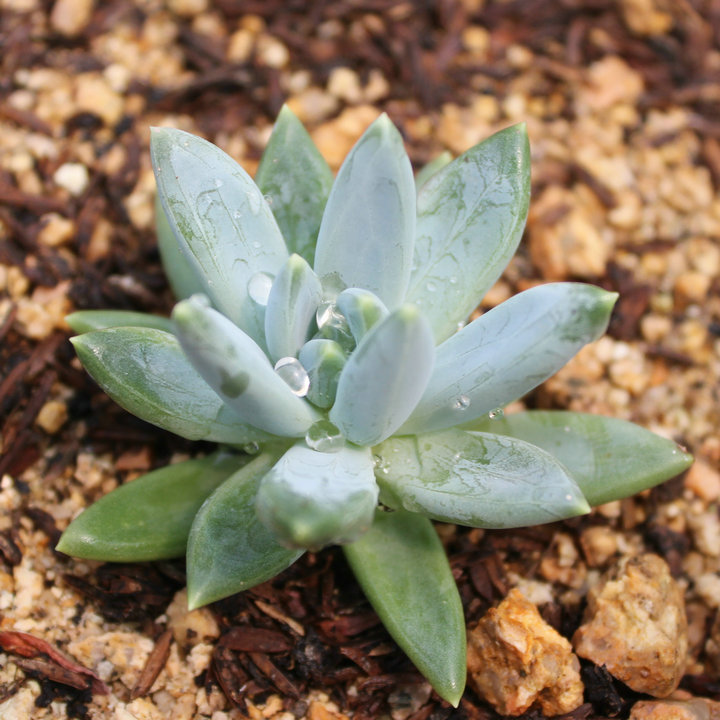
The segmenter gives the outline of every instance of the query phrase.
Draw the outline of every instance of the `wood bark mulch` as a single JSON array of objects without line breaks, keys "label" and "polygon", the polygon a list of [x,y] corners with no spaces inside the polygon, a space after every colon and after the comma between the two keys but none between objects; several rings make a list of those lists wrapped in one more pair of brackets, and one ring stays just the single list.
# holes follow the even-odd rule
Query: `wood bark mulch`
[{"label": "wood bark mulch", "polygon": [[[517,257],[484,302],[485,309],[540,281],[569,279],[597,283],[621,293],[608,335],[527,399],[526,406],[587,410],[629,418],[686,445],[699,460],[693,475],[566,523],[501,533],[441,527],[469,623],[475,621],[522,581],[553,599],[539,604],[544,618],[567,638],[579,626],[586,592],[607,564],[594,565],[584,549],[589,527],[607,527],[621,554],[656,551],[685,588],[691,627],[690,661],[681,689],[720,702],[720,578],[720,199],[720,10],[715,0],[437,0],[417,3],[396,1],[202,0],[5,0],[0,16],[0,638],[0,703],[31,718],[277,718],[431,720],[500,718],[469,690],[456,711],[437,698],[386,634],[335,548],[306,556],[275,580],[214,605],[180,638],[170,608],[184,585],[183,562],[104,566],[65,558],[52,550],[62,530],[81,508],[145,471],[211,449],[170,435],[128,415],[99,391],[74,358],[63,316],[76,309],[111,308],[167,313],[173,302],[161,269],[152,227],[153,186],[148,154],[148,126],[174,125],[213,139],[254,173],[276,113],[288,101],[335,169],[366,125],[383,109],[398,124],[417,168],[444,149],[458,153],[510,122],[527,121],[533,150],[533,202],[526,236]],[[627,717],[639,696],[601,668],[584,661],[585,704],[563,717],[578,720]],[[576,554],[572,568],[557,556],[557,536],[567,537]]]}]

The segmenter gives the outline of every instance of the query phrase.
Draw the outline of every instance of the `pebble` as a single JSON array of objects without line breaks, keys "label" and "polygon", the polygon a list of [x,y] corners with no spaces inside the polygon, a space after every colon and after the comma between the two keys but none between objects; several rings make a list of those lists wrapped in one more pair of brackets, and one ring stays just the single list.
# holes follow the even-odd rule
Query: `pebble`
[{"label": "pebble", "polygon": [[599,665],[604,665],[610,673],[634,690],[658,697],[665,697],[677,688],[685,667],[688,644],[683,592],[671,575],[666,562],[655,554],[646,554],[635,557],[624,558],[611,569],[600,584],[590,589],[583,623],[573,636],[573,645],[578,655]]},{"label": "pebble", "polygon": [[56,213],[49,213],[41,219],[43,224],[38,236],[38,241],[42,244],[51,247],[56,247],[67,243],[76,235],[76,227],[75,222]]},{"label": "pebble", "polygon": [[34,422],[46,432],[51,435],[57,433],[67,420],[68,416],[68,409],[66,403],[56,400],[52,400],[45,403],[40,410]]},{"label": "pebble", "polygon": [[596,112],[606,110],[618,103],[634,104],[638,99],[644,88],[642,77],[618,56],[609,55],[593,63],[588,69],[586,83],[578,89],[577,104],[581,115],[589,110]]},{"label": "pebble", "polygon": [[643,701],[636,703],[632,709],[629,720],[717,720],[720,716],[720,703],[701,698],[694,698],[689,700]]},{"label": "pebble", "polygon": [[187,600],[187,589],[181,589],[174,597],[166,612],[168,617],[168,624],[178,645],[182,648],[210,641],[220,636],[219,626],[209,608],[199,608],[192,611],[188,611]]},{"label": "pebble", "polygon": [[564,280],[571,276],[589,279],[602,276],[605,271],[611,248],[596,226],[595,221],[583,207],[579,205],[574,192],[558,186],[551,186],[534,202],[528,220],[530,258],[546,280]]},{"label": "pebble", "polygon": [[525,598],[519,590],[513,589],[497,608],[491,609],[469,633],[468,656],[468,681],[471,687],[500,713],[506,715],[520,715],[536,703],[545,715],[554,715],[570,712],[582,704],[584,687],[580,679],[578,659],[573,653],[569,642],[543,620],[536,607]]},{"label": "pebble", "polygon": [[50,15],[50,23],[53,30],[68,37],[76,36],[84,30],[90,20],[93,10],[94,0],[56,0]]},{"label": "pebble", "polygon": [[661,35],[669,31],[673,24],[673,16],[666,10],[671,6],[657,0],[621,0],[620,7],[626,25],[635,35],[647,36]]},{"label": "pebble", "polygon": [[702,499],[708,502],[716,501],[720,496],[720,473],[701,458],[696,458],[695,462],[688,470],[685,476],[684,483],[686,488]]},{"label": "pebble", "polygon": [[89,182],[89,175],[87,167],[81,163],[69,162],[60,166],[53,175],[54,182],[59,186],[67,190],[71,195],[78,196],[84,192]]},{"label": "pebble", "polygon": [[590,567],[602,567],[618,551],[618,543],[615,531],[605,525],[587,527],[580,535],[580,543],[587,562]]},{"label": "pebble", "polygon": [[706,300],[710,288],[712,277],[699,271],[687,271],[682,273],[676,278],[674,286],[674,293],[675,309],[679,311],[686,309],[688,305],[701,303]]}]

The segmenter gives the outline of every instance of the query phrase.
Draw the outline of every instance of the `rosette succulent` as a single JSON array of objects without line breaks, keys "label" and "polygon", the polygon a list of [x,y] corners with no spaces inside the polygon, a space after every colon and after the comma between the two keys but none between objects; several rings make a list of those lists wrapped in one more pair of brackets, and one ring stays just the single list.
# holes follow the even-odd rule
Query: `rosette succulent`
[{"label": "rosette succulent", "polygon": [[549,378],[584,345],[604,333],[616,295],[585,283],[550,283],[521,293],[466,324],[481,298],[498,278],[520,242],[529,202],[529,149],[524,125],[504,129],[454,160],[442,156],[414,177],[400,134],[386,115],[379,116],[352,149],[335,178],[301,124],[287,107],[280,113],[254,181],[238,164],[211,143],[177,129],[154,129],[150,153],[157,179],[159,249],[172,287],[179,300],[169,319],[138,313],[87,310],[69,316],[75,348],[85,368],[110,396],[136,416],[186,438],[219,443],[215,453],[157,470],[111,492],[73,521],[57,546],[66,554],[108,561],[156,560],[186,554],[189,605],[194,608],[271,579],[307,551],[339,543],[362,588],[393,637],[442,697],[457,705],[465,683],[465,626],[460,598],[433,520],[484,528],[503,528],[549,522],[588,512],[591,506],[634,493],[683,471],[691,459],[673,443],[627,422],[577,413],[532,411],[503,416],[503,408]]}]

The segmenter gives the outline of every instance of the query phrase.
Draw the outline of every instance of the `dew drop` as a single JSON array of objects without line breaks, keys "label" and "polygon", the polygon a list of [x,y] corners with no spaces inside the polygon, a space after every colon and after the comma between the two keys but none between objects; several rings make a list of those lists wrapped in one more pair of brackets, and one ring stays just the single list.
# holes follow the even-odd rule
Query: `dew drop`
[{"label": "dew drop", "polygon": [[374,470],[383,474],[383,475],[387,475],[389,472],[389,463],[385,458],[380,455],[373,455],[373,462]]},{"label": "dew drop", "polygon": [[260,211],[262,206],[262,195],[258,192],[247,191],[246,194],[250,211],[253,215],[257,215]]},{"label": "dew drop", "polygon": [[459,395],[453,403],[453,409],[460,410],[462,411],[467,409],[470,405],[470,398],[465,395]]},{"label": "dew drop", "polygon": [[339,429],[328,419],[316,421],[308,430],[305,437],[306,444],[311,448],[317,451],[329,453],[340,451],[345,445],[345,440]]},{"label": "dew drop", "polygon": [[451,276],[449,279],[450,284],[454,285],[457,284],[458,280],[459,279],[455,276]]},{"label": "dew drop", "polygon": [[289,387],[293,393],[299,397],[305,397],[308,392],[310,384],[309,376],[307,372],[300,362],[295,357],[284,357],[277,361],[274,367],[276,372]]},{"label": "dew drop", "polygon": [[258,454],[260,450],[260,445],[256,442],[251,442],[241,446],[244,452],[250,455],[254,455]]},{"label": "dew drop", "polygon": [[242,212],[239,210],[235,210],[233,213],[233,218],[237,220],[241,219],[242,217]]},{"label": "dew drop", "polygon": [[214,184],[216,188],[219,188],[223,186],[223,180],[219,178],[215,178],[214,180]]},{"label": "dew drop", "polygon": [[504,412],[503,408],[499,407],[489,411],[488,416],[491,420],[494,419],[502,418],[504,414]]},{"label": "dew drop", "polygon": [[437,288],[436,284],[432,282],[428,282],[426,285],[426,290],[431,293],[435,292]]},{"label": "dew drop", "polygon": [[330,302],[323,302],[318,307],[316,313],[316,321],[318,328],[321,328],[330,322],[337,313],[336,313],[334,304]]},{"label": "dew drop", "polygon": [[250,298],[257,304],[263,306],[267,305],[268,300],[273,281],[273,277],[266,273],[262,272],[257,272],[252,276],[248,282],[247,291]]},{"label": "dew drop", "polygon": [[273,202],[273,196],[268,194],[267,193],[264,197],[265,202],[270,206],[272,206]]},{"label": "dew drop", "polygon": [[564,432],[570,432],[570,426],[567,426],[567,425],[563,427]]},{"label": "dew drop", "polygon": [[461,321],[457,323],[456,330],[459,331],[463,329],[467,324],[466,322],[462,321]]}]

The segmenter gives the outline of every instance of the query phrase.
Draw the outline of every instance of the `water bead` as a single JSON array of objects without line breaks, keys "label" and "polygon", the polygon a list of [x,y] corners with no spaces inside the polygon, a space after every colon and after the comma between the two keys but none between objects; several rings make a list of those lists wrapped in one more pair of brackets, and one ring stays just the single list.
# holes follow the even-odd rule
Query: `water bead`
[{"label": "water bead", "polygon": [[504,414],[504,412],[503,408],[499,407],[489,411],[488,416],[491,420],[494,419],[502,418]]},{"label": "water bead", "polygon": [[453,408],[457,410],[465,410],[469,407],[471,402],[469,397],[465,395],[459,395],[453,403]]},{"label": "water bead", "polygon": [[306,444],[312,449],[321,452],[330,453],[340,451],[345,445],[345,439],[339,429],[331,422],[325,419],[315,422],[308,430],[305,437]]},{"label": "water bead", "polygon": [[260,451],[260,445],[256,442],[251,442],[243,445],[242,450],[246,453],[250,455],[257,455]]},{"label": "water bead", "polygon": [[389,464],[386,459],[379,455],[373,455],[373,464],[375,472],[380,472],[386,476],[389,472]]},{"label": "water bead", "polygon": [[309,376],[307,372],[300,362],[295,357],[284,357],[277,361],[274,367],[275,371],[282,379],[296,396],[301,397],[305,397],[308,392],[310,384]]},{"label": "water bead", "polygon": [[262,272],[257,272],[252,276],[248,282],[247,290],[249,296],[257,305],[266,306],[267,304],[270,292],[273,282],[273,277],[266,273]]}]

